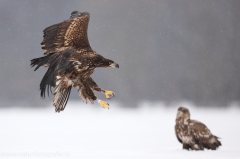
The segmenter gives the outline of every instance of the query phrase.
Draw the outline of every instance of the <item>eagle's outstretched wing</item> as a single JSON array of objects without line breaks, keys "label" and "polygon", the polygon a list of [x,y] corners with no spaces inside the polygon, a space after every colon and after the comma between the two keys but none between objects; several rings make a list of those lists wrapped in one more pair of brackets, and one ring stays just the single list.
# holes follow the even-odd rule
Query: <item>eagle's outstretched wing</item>
[{"label": "eagle's outstretched wing", "polygon": [[87,33],[88,25],[90,18],[90,14],[86,12],[80,13],[81,15],[73,18],[71,18],[60,23],[51,26],[44,29],[44,38],[41,44],[42,46],[43,44],[42,49],[46,50],[43,55],[47,55],[56,51],[57,50],[62,49],[66,47],[72,47],[76,49],[80,49],[91,50],[91,48],[88,39]]}]

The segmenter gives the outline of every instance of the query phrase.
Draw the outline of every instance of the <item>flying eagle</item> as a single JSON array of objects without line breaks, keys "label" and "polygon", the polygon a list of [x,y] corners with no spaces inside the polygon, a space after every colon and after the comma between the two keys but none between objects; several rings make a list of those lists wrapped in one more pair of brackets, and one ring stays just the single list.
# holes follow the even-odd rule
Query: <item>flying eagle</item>
[{"label": "flying eagle", "polygon": [[88,12],[73,11],[71,14],[70,19],[64,21],[46,28],[44,31],[43,40],[41,44],[43,49],[45,50],[43,57],[37,58],[31,60],[31,65],[32,67],[36,66],[35,71],[42,66],[49,67],[43,78],[40,84],[41,97],[45,98],[45,92],[52,93],[51,87],[55,87],[53,104],[55,107],[55,111],[58,112],[63,111],[67,103],[72,87],[77,87],[81,97],[87,103],[88,101],[92,103],[97,100],[100,105],[104,108],[109,108],[109,104],[106,102],[97,98],[94,93],[94,91],[103,92],[108,100],[109,99],[115,96],[114,92],[108,90],[104,90],[99,87],[90,76],[94,72],[95,68],[100,67],[110,67],[119,68],[119,65],[113,61],[105,58],[94,51],[91,47],[88,40],[87,32],[90,15]]},{"label": "flying eagle", "polygon": [[220,146],[221,146],[221,142],[218,140],[219,138],[213,135],[207,127],[202,123],[198,121],[190,119],[190,113],[188,109],[183,107],[179,107],[181,108],[178,108],[178,111],[176,119],[175,132],[177,138],[179,142],[183,144],[183,149],[185,149],[190,150],[188,149],[197,150],[204,150],[204,148],[215,150]]}]

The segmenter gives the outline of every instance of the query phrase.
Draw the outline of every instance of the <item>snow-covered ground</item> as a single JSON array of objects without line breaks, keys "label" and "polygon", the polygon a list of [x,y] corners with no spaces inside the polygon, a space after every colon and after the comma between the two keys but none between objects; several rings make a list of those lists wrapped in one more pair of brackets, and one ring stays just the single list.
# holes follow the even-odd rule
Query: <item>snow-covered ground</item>
[{"label": "snow-covered ground", "polygon": [[[208,159],[229,159],[240,158],[240,124],[240,109],[236,105],[226,109],[206,108],[197,108],[190,104],[186,103],[179,104],[174,107],[169,107],[160,103],[150,104],[146,103],[136,109],[121,108],[118,104],[111,103],[109,110],[104,109],[96,104],[82,104],[82,102],[69,102],[64,112],[59,113],[55,113],[53,105],[46,108],[39,109],[21,108],[0,108],[0,158],[74,158],[78,159],[83,158],[110,159],[119,158],[130,159],[134,158],[141,159],[159,158],[160,159],[169,158],[175,159],[182,158],[186,159],[191,158]],[[222,147],[216,151],[207,150],[203,151],[188,151],[182,150],[182,146],[177,140],[174,133],[175,118],[178,106],[184,106],[190,109],[192,119],[196,119],[201,121],[209,127],[213,134],[221,137]]]}]

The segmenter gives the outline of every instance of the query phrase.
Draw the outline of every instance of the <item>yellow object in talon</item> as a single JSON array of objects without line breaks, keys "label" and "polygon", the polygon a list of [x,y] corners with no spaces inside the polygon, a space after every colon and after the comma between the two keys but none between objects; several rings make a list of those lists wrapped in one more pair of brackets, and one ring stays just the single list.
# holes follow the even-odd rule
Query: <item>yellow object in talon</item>
[{"label": "yellow object in talon", "polygon": [[105,90],[104,93],[107,99],[110,99],[115,96],[115,93],[111,91],[107,90]]},{"label": "yellow object in talon", "polygon": [[107,102],[100,100],[98,100],[98,103],[104,108],[110,109],[109,108],[109,104]]}]

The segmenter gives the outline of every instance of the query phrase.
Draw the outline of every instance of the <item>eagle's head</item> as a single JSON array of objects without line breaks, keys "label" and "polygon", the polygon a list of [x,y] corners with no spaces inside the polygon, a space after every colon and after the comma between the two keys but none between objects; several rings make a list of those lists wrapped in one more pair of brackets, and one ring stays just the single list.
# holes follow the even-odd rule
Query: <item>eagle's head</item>
[{"label": "eagle's head", "polygon": [[119,64],[115,63],[113,60],[107,59],[102,56],[98,54],[97,55],[93,60],[93,64],[94,62],[95,67],[106,67],[104,68],[108,67],[119,68]]},{"label": "eagle's head", "polygon": [[180,107],[178,108],[177,117],[175,118],[179,119],[177,118],[190,119],[190,113],[188,109],[184,107]]},{"label": "eagle's head", "polygon": [[87,12],[85,12],[73,11],[71,14],[70,18],[74,18],[84,16],[88,15],[87,16],[91,15]]},{"label": "eagle's head", "polygon": [[104,60],[100,62],[98,67],[108,67],[119,68],[119,64],[118,64],[113,61],[109,59],[104,59]]}]

